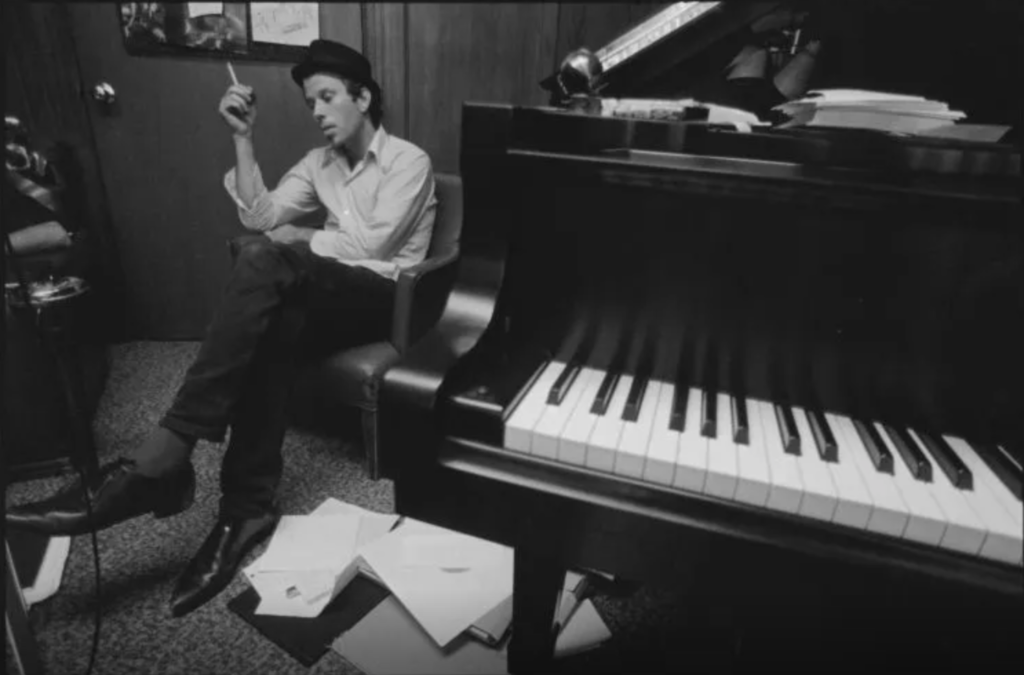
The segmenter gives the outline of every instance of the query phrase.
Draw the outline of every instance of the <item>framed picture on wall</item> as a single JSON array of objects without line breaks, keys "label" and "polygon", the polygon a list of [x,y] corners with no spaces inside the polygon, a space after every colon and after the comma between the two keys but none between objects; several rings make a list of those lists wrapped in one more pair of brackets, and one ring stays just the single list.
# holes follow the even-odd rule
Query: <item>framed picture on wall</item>
[{"label": "framed picture on wall", "polygon": [[223,3],[132,2],[118,3],[117,7],[125,49],[132,55],[181,55],[223,58],[297,62],[301,60],[309,43],[319,37],[319,3]]}]

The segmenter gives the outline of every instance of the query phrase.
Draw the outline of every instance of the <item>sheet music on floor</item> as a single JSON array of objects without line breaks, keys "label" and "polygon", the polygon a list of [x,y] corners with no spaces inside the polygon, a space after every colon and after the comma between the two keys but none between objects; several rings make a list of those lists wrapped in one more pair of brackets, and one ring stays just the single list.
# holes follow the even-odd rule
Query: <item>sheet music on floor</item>
[{"label": "sheet music on floor", "polygon": [[[453,644],[469,639],[496,651],[507,641],[512,621],[513,550],[509,547],[408,518],[399,523],[397,516],[370,512],[335,499],[328,499],[309,515],[283,516],[265,552],[243,571],[261,599],[253,614],[314,619],[359,573],[369,577],[391,592],[393,598],[437,650],[451,650]],[[567,572],[555,619],[559,626],[593,624],[593,620],[575,618],[587,601],[590,573]],[[575,649],[590,645],[607,631],[593,628]]]},{"label": "sheet music on floor", "polygon": [[375,513],[333,498],[325,501],[309,515],[283,515],[264,554],[242,571],[261,598],[254,614],[311,618],[317,616],[359,572],[379,582],[373,571],[361,567],[357,554],[360,549],[386,534],[399,519],[396,515]]},{"label": "sheet music on floor", "polygon": [[438,645],[443,647],[469,628],[474,622],[492,610],[512,593],[513,552],[510,548],[412,519],[406,519],[399,527],[362,549],[359,558],[374,572]]}]

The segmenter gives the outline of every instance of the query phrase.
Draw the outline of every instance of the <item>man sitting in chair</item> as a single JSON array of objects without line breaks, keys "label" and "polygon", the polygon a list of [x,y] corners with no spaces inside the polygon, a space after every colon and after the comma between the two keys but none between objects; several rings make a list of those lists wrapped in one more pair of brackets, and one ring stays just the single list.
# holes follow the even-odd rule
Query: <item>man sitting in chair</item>
[{"label": "man sitting in chair", "polygon": [[[91,521],[78,480],[45,501],[7,509],[6,524],[53,535],[78,535],[151,513],[160,518],[178,514],[193,504],[196,477],[189,457],[198,439],[220,443],[232,428],[221,471],[222,493],[217,523],[178,581],[170,605],[175,616],[181,616],[204,604],[228,585],[246,554],[273,531],[279,517],[274,496],[282,473],[281,448],[286,427],[286,408],[296,354],[315,347],[334,349],[388,339],[396,278],[401,270],[421,262],[428,252],[437,204],[430,158],[418,147],[387,134],[381,124],[381,92],[366,57],[342,44],[317,39],[291,74],[329,144],[313,150],[287,172],[273,191],[266,190],[254,153],[253,131],[258,109],[252,87],[232,84],[220,102],[219,113],[233,133],[237,164],[225,177],[225,187],[237,204],[243,226],[258,233],[231,241],[236,260],[219,309],[172,405],[148,438],[131,456],[103,467],[96,482],[87,486],[92,508]],[[291,225],[291,221],[325,207],[328,216],[322,230]]]}]

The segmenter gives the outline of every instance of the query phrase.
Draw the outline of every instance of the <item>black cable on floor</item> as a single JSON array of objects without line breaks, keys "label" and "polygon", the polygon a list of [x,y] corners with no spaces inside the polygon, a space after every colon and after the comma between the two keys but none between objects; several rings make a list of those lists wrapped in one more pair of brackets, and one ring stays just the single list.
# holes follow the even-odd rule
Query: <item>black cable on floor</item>
[{"label": "black cable on floor", "polygon": [[85,472],[81,466],[77,466],[81,480],[84,500],[86,505],[88,519],[91,526],[90,531],[94,557],[95,581],[96,586],[95,617],[95,625],[90,655],[86,675],[91,675],[98,650],[101,621],[101,578],[97,536],[89,492],[88,483]]}]

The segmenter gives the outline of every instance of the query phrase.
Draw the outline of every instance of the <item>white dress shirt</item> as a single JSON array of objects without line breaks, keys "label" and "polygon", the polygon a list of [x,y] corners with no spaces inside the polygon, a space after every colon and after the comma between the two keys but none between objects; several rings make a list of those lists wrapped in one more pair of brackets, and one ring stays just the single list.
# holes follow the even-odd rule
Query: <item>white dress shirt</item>
[{"label": "white dress shirt", "polygon": [[237,194],[235,168],[228,171],[224,182],[226,190],[236,203],[242,225],[250,230],[267,231],[325,206],[327,215],[324,227],[313,235],[310,245],[313,253],[352,265],[365,267],[394,280],[401,270],[423,261],[427,255],[434,223],[437,203],[431,162],[426,153],[410,142],[388,135],[381,125],[375,132],[365,157],[351,169],[346,159],[329,145],[313,149],[285,174],[272,192],[266,189],[258,164],[255,169],[256,194],[252,206],[247,208]]}]

